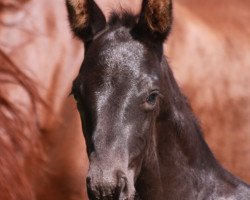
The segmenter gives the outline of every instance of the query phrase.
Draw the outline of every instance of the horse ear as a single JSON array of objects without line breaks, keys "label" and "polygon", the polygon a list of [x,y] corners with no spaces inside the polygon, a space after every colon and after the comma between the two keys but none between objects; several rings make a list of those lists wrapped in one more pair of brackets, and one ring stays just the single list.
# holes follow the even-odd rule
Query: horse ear
[{"label": "horse ear", "polygon": [[68,12],[68,16],[70,23],[70,25],[75,35],[85,42],[91,41],[95,34],[104,29],[106,24],[106,20],[104,15],[101,10],[98,6],[94,1],[95,0],[66,0],[66,3]]},{"label": "horse ear", "polygon": [[143,0],[142,5],[142,9],[136,29],[143,34],[148,33],[152,39],[160,40],[162,42],[166,39],[170,32],[172,25],[173,18],[172,11],[172,0]]}]

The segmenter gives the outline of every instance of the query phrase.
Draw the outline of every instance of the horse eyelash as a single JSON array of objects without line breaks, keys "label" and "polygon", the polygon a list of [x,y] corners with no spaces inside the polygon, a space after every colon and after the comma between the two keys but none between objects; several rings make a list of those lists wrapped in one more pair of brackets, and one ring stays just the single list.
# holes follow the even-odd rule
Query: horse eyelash
[{"label": "horse eyelash", "polygon": [[164,95],[158,90],[153,90],[150,94],[156,93],[162,100],[164,97]]}]

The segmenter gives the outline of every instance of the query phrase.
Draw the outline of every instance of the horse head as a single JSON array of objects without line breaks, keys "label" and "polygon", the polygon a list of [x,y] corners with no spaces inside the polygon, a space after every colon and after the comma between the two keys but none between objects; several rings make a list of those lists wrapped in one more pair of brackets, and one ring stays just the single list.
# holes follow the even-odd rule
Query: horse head
[{"label": "horse head", "polygon": [[151,148],[154,144],[153,135],[161,101],[163,83],[162,79],[163,43],[169,34],[172,22],[172,4],[170,0],[143,0],[142,5],[142,10],[139,18],[127,12],[119,14],[113,13],[107,22],[102,12],[95,2],[91,0],[68,0],[67,5],[71,27],[76,36],[84,42],[85,48],[85,56],[79,73],[73,84],[72,91],[76,99],[82,122],[90,165],[87,180],[88,194],[91,199],[135,199],[136,182],[141,170],[142,165],[146,162],[153,152]]}]

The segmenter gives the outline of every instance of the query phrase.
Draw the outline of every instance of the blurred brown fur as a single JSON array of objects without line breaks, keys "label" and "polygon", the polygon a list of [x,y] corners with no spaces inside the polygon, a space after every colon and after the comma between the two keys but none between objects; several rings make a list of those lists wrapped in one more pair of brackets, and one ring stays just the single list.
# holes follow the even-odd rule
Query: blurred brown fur
[{"label": "blurred brown fur", "polygon": [[0,199],[9,200],[50,200],[67,200],[85,199],[86,193],[83,179],[87,166],[84,141],[81,131],[78,115],[74,106],[67,106],[73,99],[68,97],[72,80],[78,69],[83,52],[80,44],[74,40],[68,27],[65,5],[63,0],[59,1],[17,1],[5,0],[0,2],[0,120]]},{"label": "blurred brown fur", "polygon": [[[43,152],[41,148],[41,140],[37,124],[34,120],[36,116],[36,107],[35,102],[44,103],[37,92],[34,86],[34,82],[21,71],[8,57],[4,52],[0,51],[0,58],[1,62],[0,67],[0,82],[1,86],[0,91],[0,153],[1,151],[0,160],[0,164],[1,168],[0,173],[0,199],[8,200],[11,199],[17,199],[24,200],[28,199],[32,200],[35,199],[35,194],[33,185],[34,183],[32,179],[33,176],[31,172],[39,174],[44,161],[43,158]],[[26,107],[25,110],[21,109],[19,104],[12,101],[8,96],[8,89],[10,84],[20,87],[27,93],[31,107]]]},{"label": "blurred brown fur", "polygon": [[6,8],[12,7],[16,7],[23,6],[21,5],[31,0],[1,0],[0,4],[0,8],[3,8],[1,9],[8,7]]}]

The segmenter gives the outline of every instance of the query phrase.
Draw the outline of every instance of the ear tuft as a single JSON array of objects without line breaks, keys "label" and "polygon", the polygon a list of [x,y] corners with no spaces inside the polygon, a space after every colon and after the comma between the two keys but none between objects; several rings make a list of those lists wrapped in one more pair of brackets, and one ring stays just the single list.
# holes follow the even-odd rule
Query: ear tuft
[{"label": "ear tuft", "polygon": [[149,0],[148,3],[148,4],[145,9],[145,18],[148,25],[151,30],[161,33],[167,32],[170,30],[172,22],[172,5],[171,1],[167,0]]},{"label": "ear tuft", "polygon": [[106,19],[101,10],[98,6],[94,1],[95,0],[66,0],[66,3],[68,11],[68,16],[70,24],[71,27],[76,36],[77,36],[85,42],[91,41],[95,34],[100,31],[105,27],[106,23]]},{"label": "ear tuft", "polygon": [[162,42],[166,39],[170,32],[172,25],[173,18],[172,13],[172,0],[143,0],[142,5],[142,9],[138,23],[138,26],[135,28],[137,32],[139,32],[151,38],[151,40]]},{"label": "ear tuft", "polygon": [[89,16],[88,12],[87,5],[86,1],[82,0],[67,0],[66,2],[68,10],[69,16],[69,18],[70,24],[73,30],[77,29],[81,29],[86,27],[88,26]]}]

